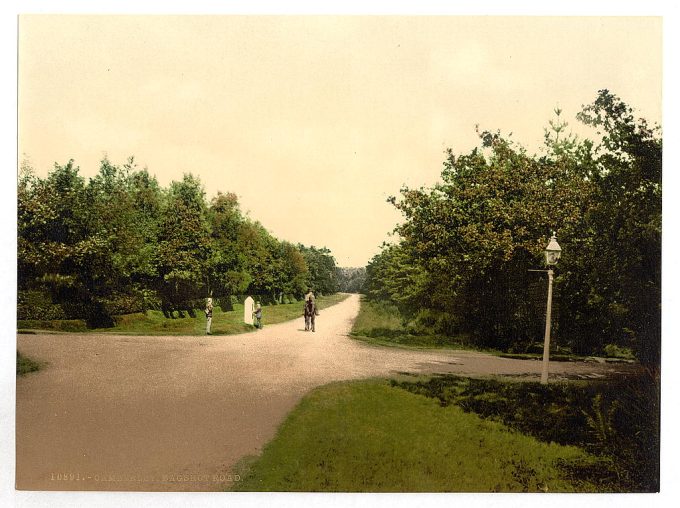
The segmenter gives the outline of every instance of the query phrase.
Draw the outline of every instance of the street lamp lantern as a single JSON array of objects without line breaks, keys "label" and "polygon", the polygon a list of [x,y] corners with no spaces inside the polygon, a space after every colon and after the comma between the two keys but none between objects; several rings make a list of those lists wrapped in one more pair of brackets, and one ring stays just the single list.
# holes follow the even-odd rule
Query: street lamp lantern
[{"label": "street lamp lantern", "polygon": [[559,259],[561,255],[561,249],[557,241],[555,232],[553,232],[552,236],[545,250],[546,258],[546,264],[549,266],[555,265]]}]

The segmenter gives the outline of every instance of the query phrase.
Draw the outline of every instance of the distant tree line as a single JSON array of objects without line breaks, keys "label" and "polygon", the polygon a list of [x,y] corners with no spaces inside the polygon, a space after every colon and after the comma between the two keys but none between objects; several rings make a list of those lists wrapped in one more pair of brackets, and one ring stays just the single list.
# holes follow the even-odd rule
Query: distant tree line
[{"label": "distant tree line", "polygon": [[386,246],[367,266],[366,292],[369,298],[393,301],[407,321],[423,323],[440,333],[466,336],[477,345],[515,351],[527,351],[542,341],[547,283],[545,275],[527,270],[544,268],[544,250],[553,229],[564,252],[556,269],[553,332],[558,345],[578,353],[593,354],[609,348],[630,348],[643,362],[658,364],[660,354],[662,138],[660,129],[635,116],[632,109],[608,90],[601,90],[593,103],[584,107],[576,118],[597,130],[598,142],[569,135],[559,112],[545,132],[545,146],[538,155],[529,155],[525,149],[499,133],[480,132],[480,146],[461,156],[448,149],[440,182],[431,188],[401,188],[401,196],[388,199],[403,214],[404,220],[396,229],[400,242]]},{"label": "distant tree line", "polygon": [[337,283],[338,291],[348,293],[362,293],[366,277],[366,267],[338,267],[336,270]]},{"label": "distant tree line", "polygon": [[20,319],[86,319],[90,326],[112,325],[112,316],[154,308],[163,310],[170,317],[174,312],[194,314],[194,309],[203,306],[205,297],[211,295],[228,308],[237,295],[254,294],[264,303],[279,303],[302,297],[309,287],[322,294],[336,292],[335,260],[329,250],[278,240],[260,224],[241,213],[235,193],[219,193],[208,202],[199,178],[189,174],[164,189],[146,169],[138,170],[132,157],[122,166],[114,165],[105,157],[96,176],[86,181],[72,160],[64,165],[56,164],[46,178],[38,178],[28,163],[22,165],[18,182],[18,314]]}]

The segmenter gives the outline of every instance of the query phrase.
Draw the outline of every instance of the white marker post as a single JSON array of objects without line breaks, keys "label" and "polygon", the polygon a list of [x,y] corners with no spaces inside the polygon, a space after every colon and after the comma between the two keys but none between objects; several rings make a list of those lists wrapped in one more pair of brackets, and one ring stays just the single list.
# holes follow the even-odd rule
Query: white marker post
[{"label": "white marker post", "polygon": [[251,325],[253,325],[253,323],[254,301],[252,297],[248,296],[245,300],[244,305],[244,323]]}]

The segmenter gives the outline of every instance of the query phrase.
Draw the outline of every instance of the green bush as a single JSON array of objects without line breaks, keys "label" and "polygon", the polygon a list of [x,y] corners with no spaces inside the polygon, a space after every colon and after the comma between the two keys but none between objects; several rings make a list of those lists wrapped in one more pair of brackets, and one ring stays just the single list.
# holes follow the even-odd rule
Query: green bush
[{"label": "green bush", "polygon": [[144,310],[162,310],[162,300],[156,291],[143,288],[139,290],[143,303]]},{"label": "green bush", "polygon": [[144,295],[136,294],[131,295],[127,294],[118,294],[102,300],[103,310],[110,316],[137,313],[146,311]]},{"label": "green bush", "polygon": [[233,311],[234,307],[232,306],[234,301],[232,296],[227,296],[221,297],[214,298],[213,305],[214,303],[214,307],[219,308],[222,312],[226,312]]},{"label": "green bush", "polygon": [[[393,385],[409,391],[438,399],[441,406],[455,404],[467,411],[502,423],[546,442],[580,446],[609,460],[620,491],[656,492],[659,487],[659,390],[657,374],[642,370],[638,375],[594,383],[575,382],[543,385],[536,382],[506,382],[490,379],[472,379],[448,375],[436,377],[423,381],[392,381]],[[579,472],[576,467],[573,474],[596,475],[588,480],[605,483],[611,481],[612,470],[603,470],[600,478],[597,469]]]},{"label": "green bush", "polygon": [[609,344],[603,347],[604,354],[608,357],[613,358],[617,358],[630,360],[634,360],[635,356],[630,348],[623,347],[613,344]]},{"label": "green bush", "polygon": [[44,320],[54,320],[65,319],[67,318],[67,314],[61,305],[49,303],[47,304],[21,304],[17,305],[17,320],[33,320],[37,319]]},{"label": "green bush", "polygon": [[17,301],[18,305],[36,306],[37,305],[48,305],[53,303],[49,293],[41,290],[19,290],[17,293]]},{"label": "green bush", "polygon": [[64,311],[65,319],[86,319],[90,312],[90,306],[84,303],[76,301],[65,301],[60,304]]},{"label": "green bush", "polygon": [[408,322],[406,328],[408,332],[414,335],[424,335],[433,333],[438,324],[437,314],[430,310],[426,309],[420,309],[412,320]]},{"label": "green bush", "polygon": [[17,320],[32,320],[36,319],[43,320],[53,320],[64,319],[70,317],[62,306],[53,302],[49,292],[46,291],[33,289],[34,290],[19,290],[17,293]]},{"label": "green bush", "polygon": [[22,329],[51,330],[67,332],[82,332],[87,331],[87,328],[85,320],[18,320],[17,325],[18,329]]}]

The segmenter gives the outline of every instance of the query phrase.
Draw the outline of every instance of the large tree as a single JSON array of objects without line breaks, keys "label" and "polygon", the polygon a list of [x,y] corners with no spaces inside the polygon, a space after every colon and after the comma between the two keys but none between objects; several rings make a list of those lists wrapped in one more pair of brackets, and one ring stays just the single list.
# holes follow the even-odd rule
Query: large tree
[{"label": "large tree", "polygon": [[246,261],[247,257],[243,247],[239,242],[239,236],[242,225],[246,220],[241,213],[236,195],[232,193],[219,193],[212,199],[209,211],[210,222],[212,234],[213,246],[208,264],[208,292],[217,296],[237,295],[245,293],[252,281],[252,275],[246,270]]},{"label": "large tree", "polygon": [[189,173],[163,190],[146,169],[138,171],[132,157],[120,167],[103,158],[97,175],[87,181],[79,175],[79,168],[71,161],[62,166],[56,165],[45,180],[37,177],[28,163],[22,164],[18,184],[18,246],[19,314],[25,319],[87,318],[91,326],[111,325],[113,315],[161,306],[169,317],[172,310],[188,310],[190,315],[203,298],[211,295],[219,297],[249,293],[259,295],[263,301],[281,301],[284,295],[303,296],[312,278],[306,259],[314,260],[314,281],[323,292],[332,292],[334,265],[330,251],[313,249],[314,256],[304,257],[302,248],[276,238],[261,225],[241,214],[236,194],[219,192],[208,205],[200,180]]},{"label": "large tree", "polygon": [[659,126],[651,126],[643,119],[635,117],[633,109],[607,90],[602,90],[593,104],[586,106],[579,115],[580,120],[597,128],[602,138],[594,157],[596,168],[592,177],[596,188],[592,206],[586,218],[588,229],[592,232],[579,255],[584,260],[574,270],[582,270],[587,279],[584,290],[580,293],[578,320],[566,320],[563,326],[573,335],[581,337],[589,335],[604,343],[614,343],[632,347],[641,359],[650,364],[658,364],[660,354],[661,318],[661,242],[662,140]]},{"label": "large tree", "polygon": [[658,360],[660,309],[661,139],[658,130],[635,118],[630,108],[606,90],[600,92],[596,101],[583,109],[578,119],[601,129],[602,139],[598,144],[563,134],[566,126],[556,109],[557,118],[546,132],[543,155],[529,155],[525,149],[497,133],[480,132],[480,146],[465,155],[456,156],[448,149],[440,182],[431,188],[401,189],[401,197],[389,199],[403,213],[404,221],[396,229],[401,242],[373,259],[367,270],[369,295],[391,298],[407,315],[415,315],[420,307],[438,315],[443,332],[467,331],[482,345],[526,350],[540,336],[545,302],[536,289],[546,281],[530,269],[541,269],[543,252],[552,231],[557,230],[564,253],[556,274],[556,328],[560,342],[582,352],[600,352],[606,344],[632,347],[645,362]]},{"label": "large tree", "polygon": [[204,192],[199,179],[189,174],[185,174],[181,182],[172,182],[162,211],[159,235],[160,239],[158,250],[159,260],[160,290],[168,309],[185,307],[189,310],[188,300],[208,296],[208,261],[211,256],[211,237]]},{"label": "large tree", "polygon": [[318,248],[314,246],[307,247],[302,245],[298,245],[309,269],[309,273],[307,281],[310,288],[320,294],[328,294],[335,293],[337,288],[336,262],[330,250],[326,247]]}]

